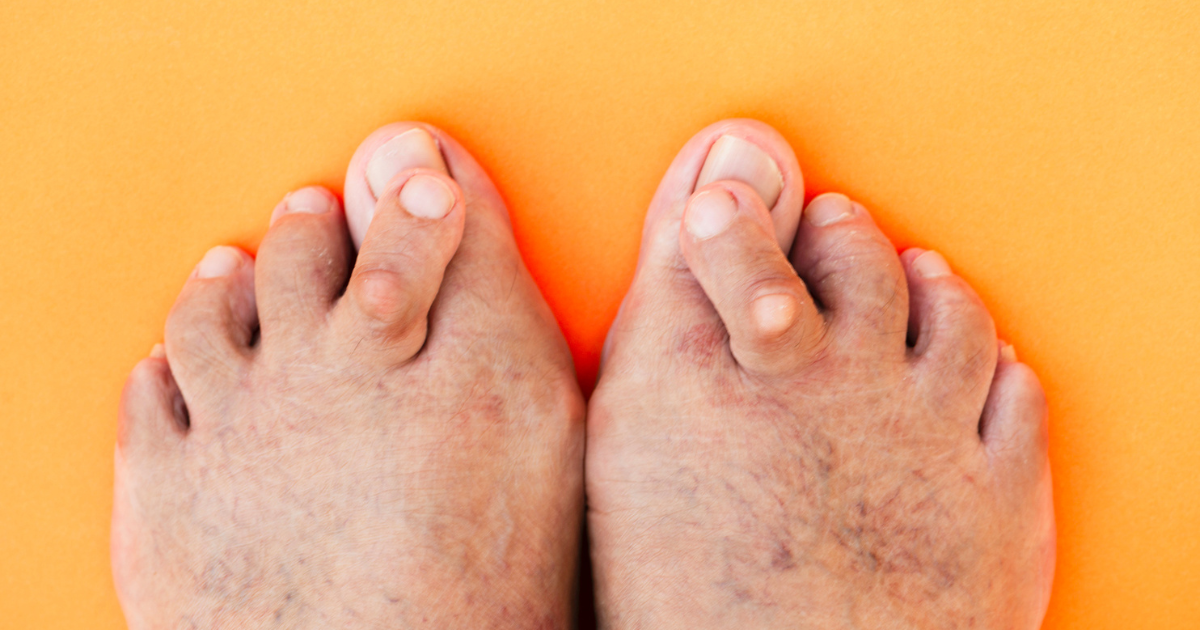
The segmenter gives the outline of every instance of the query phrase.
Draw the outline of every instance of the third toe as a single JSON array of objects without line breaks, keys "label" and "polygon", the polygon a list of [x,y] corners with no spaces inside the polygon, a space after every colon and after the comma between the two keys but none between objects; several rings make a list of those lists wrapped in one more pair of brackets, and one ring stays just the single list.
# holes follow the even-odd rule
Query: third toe
[{"label": "third toe", "polygon": [[332,304],[345,285],[351,258],[351,245],[340,205],[332,193],[320,187],[307,187],[288,194],[272,214],[270,227],[258,251],[255,282],[264,344],[269,344],[271,338],[281,335],[308,335],[324,320]]},{"label": "third toe", "polygon": [[814,198],[805,210],[791,255],[793,264],[815,299],[826,309],[833,328],[844,342],[861,345],[876,353],[881,349],[899,356],[903,353],[908,313],[908,294],[903,270],[894,247],[873,221],[865,208],[840,194],[830,193]]}]

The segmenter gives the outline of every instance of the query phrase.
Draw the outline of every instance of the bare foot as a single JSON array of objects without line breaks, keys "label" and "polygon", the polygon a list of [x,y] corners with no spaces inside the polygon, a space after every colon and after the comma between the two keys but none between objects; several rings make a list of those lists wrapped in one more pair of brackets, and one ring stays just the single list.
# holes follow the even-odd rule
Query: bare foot
[{"label": "bare foot", "polygon": [[316,187],[296,191],[277,207],[256,261],[236,248],[212,249],[187,282],[167,322],[165,349],[137,365],[122,396],[111,556],[119,598],[131,628],[561,628],[569,625],[582,505],[583,406],[564,339],[519,257],[503,203],[485,173],[461,146],[435,128],[406,124],[381,128],[360,147],[347,174],[345,216],[334,195]]},{"label": "bare foot", "polygon": [[752,121],[725,121],[703,131],[683,149],[664,179],[648,211],[637,273],[610,335],[601,377],[589,409],[587,467],[588,514],[600,620],[607,628],[1036,628],[1046,608],[1054,561],[1054,529],[1043,395],[1035,375],[997,340],[989,313],[969,286],[935,252],[896,252],[862,207],[840,195],[819,196],[801,215],[803,184],[792,150],[772,129]]}]

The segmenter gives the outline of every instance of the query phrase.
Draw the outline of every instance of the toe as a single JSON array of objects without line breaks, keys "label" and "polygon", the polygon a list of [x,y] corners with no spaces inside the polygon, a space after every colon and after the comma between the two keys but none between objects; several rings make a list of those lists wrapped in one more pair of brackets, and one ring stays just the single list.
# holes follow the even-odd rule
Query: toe
[{"label": "toe", "polygon": [[785,252],[794,238],[803,200],[803,179],[790,145],[769,126],[753,120],[726,120],[702,130],[683,147],[664,176],[647,212],[636,274],[606,343],[604,360],[619,345],[666,348],[674,357],[711,357],[722,344],[722,327],[717,312],[684,259],[681,243],[681,227],[686,206],[697,189],[715,182],[737,182],[760,199],[755,203],[769,214],[764,227]]},{"label": "toe", "polygon": [[138,363],[127,380],[122,393],[118,416],[117,445],[125,453],[150,451],[184,437],[188,422],[187,411],[181,394],[172,375],[161,346],[157,346],[151,356]]},{"label": "toe", "polygon": [[786,251],[794,238],[803,200],[803,181],[794,154],[786,141],[767,125],[753,120],[727,120],[710,126],[697,134],[683,147],[667,171],[652,201],[646,217],[638,269],[681,269],[687,267],[683,261],[678,237],[685,206],[697,189],[711,183],[724,180],[738,181],[752,187],[769,210],[778,245]]},{"label": "toe", "polygon": [[195,401],[203,398],[205,384],[215,379],[233,379],[244,370],[258,326],[254,287],[254,260],[239,248],[220,246],[209,251],[195,269],[183,289],[167,319],[165,341],[166,353],[170,368],[186,400]]},{"label": "toe", "polygon": [[346,207],[346,220],[355,247],[361,247],[376,210],[379,196],[397,174],[414,169],[427,169],[444,173],[448,172],[432,128],[416,123],[396,123],[379,129],[373,133],[360,145],[349,165],[344,187]]},{"label": "toe", "polygon": [[276,208],[272,215],[270,227],[258,251],[255,282],[264,345],[269,347],[272,336],[312,330],[315,324],[324,321],[332,304],[344,287],[350,263],[351,247],[344,219],[336,197],[324,188],[308,187],[289,194]]},{"label": "toe", "polygon": [[1022,480],[1034,485],[1048,472],[1048,438],[1047,405],[1043,390],[1037,377],[1029,367],[1017,361],[1011,346],[1002,343],[995,373],[979,424],[979,433],[992,460],[1015,477],[1014,481]]},{"label": "toe", "polygon": [[437,143],[425,128],[415,127],[381,143],[370,141],[363,146],[375,150],[356,173],[360,190],[349,204],[362,201],[359,196],[366,193],[375,200],[342,308],[341,325],[358,332],[343,337],[358,340],[364,333],[382,342],[372,345],[386,361],[405,361],[413,357],[425,342],[428,324],[428,311],[440,289],[447,265],[457,250],[462,237],[465,217],[463,194],[457,183],[448,175]]},{"label": "toe", "polygon": [[[578,397],[576,381],[560,382],[561,375],[574,374],[569,352],[553,315],[523,262],[513,232],[507,208],[499,192],[485,170],[463,146],[442,130],[427,126],[441,150],[446,167],[460,190],[465,211],[460,225],[461,239],[451,261],[447,266],[436,299],[428,312],[429,330],[426,347],[432,360],[461,356],[465,352],[479,353],[485,349],[477,340],[503,334],[504,352],[489,369],[502,366],[511,373],[534,368],[547,375],[543,380],[545,391],[566,392],[564,399]],[[553,362],[555,369],[546,369],[546,362]]]},{"label": "toe", "polygon": [[793,264],[815,299],[826,309],[838,338],[877,354],[881,352],[903,355],[908,309],[908,297],[903,271],[894,247],[872,220],[865,208],[839,194],[831,193],[818,196],[806,207],[791,255]]},{"label": "toe", "polygon": [[1032,607],[1037,619],[1041,619],[1049,599],[1054,572],[1056,532],[1050,462],[1048,456],[1048,410],[1044,392],[1036,375],[1028,366],[1018,362],[1011,346],[1000,341],[998,354],[999,360],[979,425],[979,432],[1000,489],[1010,500],[1008,508],[1018,523],[1030,533],[1027,552],[1037,570],[1026,585],[1030,599],[1041,603]]},{"label": "toe", "polygon": [[996,366],[996,338],[993,320],[979,297],[965,281],[953,273],[944,258],[936,252],[913,248],[905,251],[901,258],[906,274],[910,298],[908,338],[912,344],[914,361],[931,385],[929,390],[938,401],[952,401],[964,409],[961,417],[972,418],[984,403]]},{"label": "toe", "polygon": [[690,268],[716,309],[729,335],[731,352],[740,365],[756,373],[782,373],[810,360],[824,333],[824,322],[807,291],[775,240],[770,215],[762,200],[751,187],[737,182],[723,181],[703,188],[693,196],[685,211],[681,241],[682,250]]}]

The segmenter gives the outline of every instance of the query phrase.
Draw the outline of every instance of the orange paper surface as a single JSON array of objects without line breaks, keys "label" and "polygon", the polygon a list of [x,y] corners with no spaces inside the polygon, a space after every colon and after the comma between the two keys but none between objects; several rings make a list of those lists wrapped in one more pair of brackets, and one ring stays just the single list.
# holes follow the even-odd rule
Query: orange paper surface
[{"label": "orange paper surface", "polygon": [[319,182],[340,190],[344,169],[358,142],[377,126],[400,119],[424,119],[451,131],[488,167],[509,202],[522,252],[567,334],[586,388],[595,377],[599,347],[632,274],[645,206],[675,151],[699,128],[722,117],[751,115],[775,126],[795,145],[811,194],[839,189],[866,203],[898,245],[935,247],[984,295],[1003,335],[1041,376],[1049,397],[1060,560],[1047,629],[1190,629],[1200,627],[1200,132],[1200,15],[1193,2],[1103,2],[1056,8],[1036,0],[1015,0],[991,8],[955,1],[656,2],[571,0],[300,3],[268,0],[59,2],[8,0],[0,11],[0,539],[0,628],[122,628],[109,572],[108,530],[117,394],[128,370],[160,340],[166,314],[185,277],[209,246],[230,242],[254,249],[272,208],[288,189]]}]

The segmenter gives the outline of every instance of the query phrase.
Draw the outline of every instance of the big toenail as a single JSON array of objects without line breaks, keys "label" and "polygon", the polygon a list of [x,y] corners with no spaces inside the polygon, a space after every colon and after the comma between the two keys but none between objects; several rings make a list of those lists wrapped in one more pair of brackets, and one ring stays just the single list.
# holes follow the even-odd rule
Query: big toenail
[{"label": "big toenail", "polygon": [[236,248],[225,246],[218,246],[209,250],[195,269],[195,278],[215,278],[229,275],[243,262],[242,254]]},{"label": "big toenail", "polygon": [[1017,362],[1018,360],[1016,352],[1014,347],[1006,342],[1000,340],[999,344],[1000,346],[999,353],[1000,361],[1011,362]]},{"label": "big toenail", "polygon": [[913,259],[911,264],[916,273],[921,276],[927,278],[936,278],[950,275],[951,271],[949,266],[945,259],[938,253],[934,251],[927,251]]},{"label": "big toenail", "polygon": [[783,177],[777,164],[769,155],[755,144],[737,137],[727,135],[719,138],[713,145],[708,154],[697,181],[696,187],[700,188],[714,181],[729,180],[741,181],[753,187],[768,209],[773,207],[781,193],[783,185]]},{"label": "big toenail", "polygon": [[782,333],[790,327],[795,319],[796,313],[796,302],[793,296],[785,294],[772,294],[756,298],[753,307],[753,318],[759,331],[768,336],[774,336]]},{"label": "big toenail", "polygon": [[844,195],[836,193],[827,193],[813,199],[803,213],[810,223],[817,227],[823,227],[837,223],[854,215],[853,203]]},{"label": "big toenail", "polygon": [[296,213],[321,214],[330,211],[334,202],[328,194],[316,188],[308,187],[289,193],[277,207],[272,214],[271,221],[272,226],[282,215]]},{"label": "big toenail", "polygon": [[694,196],[690,202],[685,213],[684,221],[686,228],[695,238],[703,240],[717,235],[724,231],[732,221],[737,211],[736,201],[729,193],[723,190],[709,190]]},{"label": "big toenail", "polygon": [[410,178],[399,193],[399,203],[412,215],[423,218],[432,219],[440,219],[447,215],[455,203],[455,195],[444,183],[437,178],[429,175],[417,174]]},{"label": "big toenail", "polygon": [[446,167],[436,141],[428,132],[421,128],[413,128],[393,138],[379,147],[371,157],[366,167],[366,177],[372,193],[378,198],[383,192],[390,181],[400,172],[415,168],[426,168],[446,173]]}]

